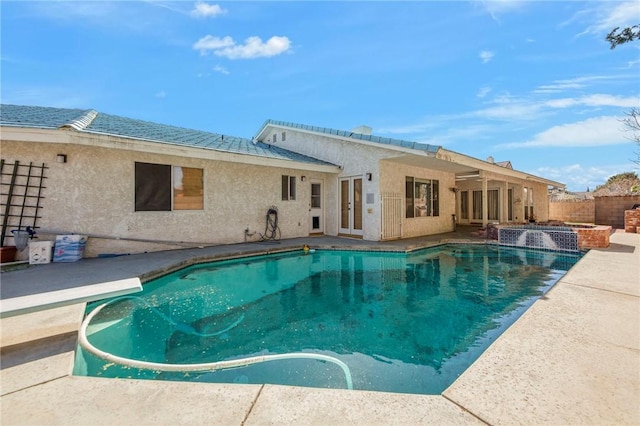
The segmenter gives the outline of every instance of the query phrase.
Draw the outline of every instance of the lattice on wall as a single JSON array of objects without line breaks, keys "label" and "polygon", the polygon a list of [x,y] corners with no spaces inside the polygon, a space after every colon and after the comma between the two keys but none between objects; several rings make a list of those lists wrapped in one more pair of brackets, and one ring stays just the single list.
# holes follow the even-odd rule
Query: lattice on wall
[{"label": "lattice on wall", "polygon": [[22,164],[18,161],[11,162],[0,158],[0,206],[2,226],[0,236],[0,246],[4,246],[8,238],[14,239],[11,230],[18,229],[25,230],[28,226],[35,230],[38,228],[37,223],[40,216],[41,203],[44,198],[43,191],[46,187],[43,185],[46,178],[45,173],[48,168],[45,163],[37,164],[31,162]]}]

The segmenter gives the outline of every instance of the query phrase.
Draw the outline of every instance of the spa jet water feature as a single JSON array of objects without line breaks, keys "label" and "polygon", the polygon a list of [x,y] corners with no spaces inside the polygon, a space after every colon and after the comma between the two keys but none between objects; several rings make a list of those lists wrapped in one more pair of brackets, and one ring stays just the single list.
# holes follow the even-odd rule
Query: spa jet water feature
[{"label": "spa jet water feature", "polygon": [[546,250],[578,252],[578,233],[568,227],[556,226],[522,225],[520,226],[509,226],[499,227],[498,232],[498,240],[499,244],[509,246],[533,248]]}]

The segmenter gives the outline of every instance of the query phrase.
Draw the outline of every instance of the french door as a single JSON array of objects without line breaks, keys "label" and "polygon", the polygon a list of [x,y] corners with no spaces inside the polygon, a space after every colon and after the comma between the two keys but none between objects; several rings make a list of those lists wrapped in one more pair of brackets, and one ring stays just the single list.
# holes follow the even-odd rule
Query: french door
[{"label": "french door", "polygon": [[340,205],[339,230],[340,234],[359,236],[363,235],[362,221],[363,217],[362,206],[362,177],[340,178]]}]

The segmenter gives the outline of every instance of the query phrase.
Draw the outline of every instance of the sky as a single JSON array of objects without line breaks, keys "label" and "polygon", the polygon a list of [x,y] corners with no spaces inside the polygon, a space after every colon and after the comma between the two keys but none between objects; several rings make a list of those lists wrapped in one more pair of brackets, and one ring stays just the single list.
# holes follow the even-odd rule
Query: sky
[{"label": "sky", "polygon": [[639,171],[640,147],[621,121],[632,108],[640,108],[640,40],[611,49],[605,37],[614,28],[640,24],[640,1],[370,1],[125,1],[5,1],[0,2],[1,45],[0,54],[0,99],[6,104],[92,109],[105,113],[251,139],[267,119],[346,130],[367,124],[375,135],[428,143],[483,160],[510,161],[515,169],[561,182],[571,191],[593,190],[615,174]]}]

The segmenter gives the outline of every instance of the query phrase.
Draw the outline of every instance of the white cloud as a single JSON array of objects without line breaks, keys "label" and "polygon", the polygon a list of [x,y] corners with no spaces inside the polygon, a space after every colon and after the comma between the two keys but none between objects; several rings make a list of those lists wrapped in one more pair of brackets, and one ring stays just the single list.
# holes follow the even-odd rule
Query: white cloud
[{"label": "white cloud", "polygon": [[227,13],[227,11],[220,6],[216,4],[211,5],[204,2],[198,2],[194,5],[194,9],[191,11],[191,15],[198,18],[215,17],[219,15]]},{"label": "white cloud", "polygon": [[479,2],[483,8],[489,13],[493,20],[499,23],[499,16],[519,10],[525,6],[527,2],[520,0],[491,0]]},{"label": "white cloud", "polygon": [[615,80],[620,78],[620,75],[612,76],[596,75],[594,76],[587,76],[570,79],[555,80],[550,84],[542,85],[533,91],[533,93],[556,93],[569,90],[575,90],[582,89],[589,86],[593,82],[608,80]]},{"label": "white cloud", "polygon": [[226,68],[219,65],[216,65],[216,66],[212,68],[212,70],[222,74],[229,75],[230,73]]},{"label": "white cloud", "polygon": [[[611,2],[615,7],[604,9],[601,13],[600,19],[591,27],[593,32],[605,32],[607,33],[616,27],[624,27],[636,24],[638,23],[638,18],[640,15],[640,2],[634,1],[620,3],[616,2]],[[611,7],[611,4],[608,4],[604,7]]]},{"label": "white cloud", "polygon": [[581,10],[574,15],[568,22],[578,21],[588,23],[586,29],[578,35],[591,34],[599,37],[608,33],[616,27],[627,27],[633,25],[638,24],[638,16],[640,16],[640,2],[634,1],[621,2],[615,1],[603,1],[595,3],[595,8]]},{"label": "white cloud", "polygon": [[497,105],[473,112],[469,115],[485,118],[500,120],[530,120],[537,119],[541,113],[550,113],[555,109],[564,109],[574,107],[589,107],[593,108],[608,107],[632,108],[640,104],[640,97],[624,97],[605,94],[594,94],[575,98],[561,98],[542,101],[537,101],[529,99],[516,99],[509,97],[498,97],[491,102]]},{"label": "white cloud", "polygon": [[193,49],[199,50],[202,55],[207,54],[211,50],[215,50],[223,48],[230,46],[233,46],[235,42],[233,40],[230,36],[226,36],[222,38],[207,35],[199,40],[193,45]]},{"label": "white cloud", "polygon": [[611,116],[602,116],[587,119],[583,121],[555,126],[537,134],[529,141],[499,145],[498,148],[554,147],[586,147],[612,145],[630,143],[625,137],[619,117]]},{"label": "white cloud", "polygon": [[492,60],[495,55],[494,52],[484,50],[479,53],[479,56],[483,63],[487,63]]},{"label": "white cloud", "polygon": [[484,98],[486,96],[490,93],[492,89],[489,87],[485,86],[480,88],[477,93],[476,96],[480,98]]},{"label": "white cloud", "polygon": [[290,40],[286,37],[274,36],[264,42],[258,36],[253,36],[246,39],[244,44],[236,44],[234,40],[228,36],[221,38],[207,35],[196,42],[193,47],[195,50],[199,50],[203,56],[211,51],[216,55],[232,59],[249,59],[261,57],[270,57],[278,55],[288,51],[291,46]]},{"label": "white cloud", "polygon": [[588,187],[592,192],[597,186],[605,183],[609,177],[630,170],[629,164],[611,165],[604,165],[596,167],[586,167],[580,164],[569,164],[569,165],[558,167],[540,167],[530,172],[539,176],[544,176],[550,179],[565,183],[569,191],[586,191]]},{"label": "white cloud", "polygon": [[158,98],[162,99],[166,97],[167,95],[167,94],[163,89],[155,94],[155,97]]}]

